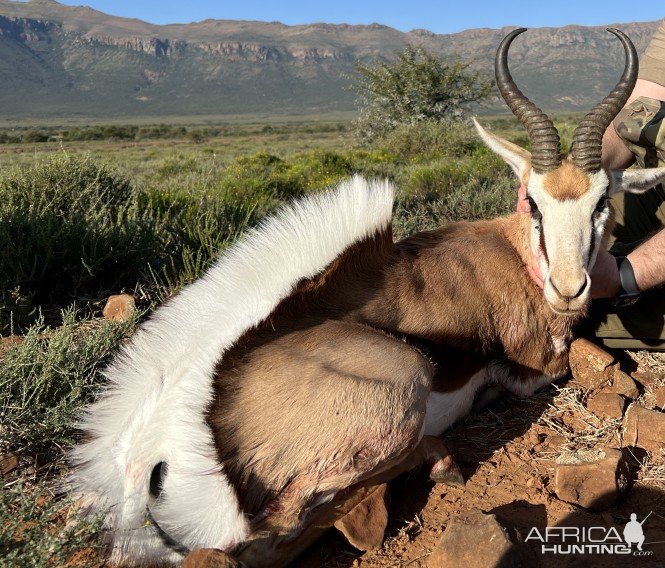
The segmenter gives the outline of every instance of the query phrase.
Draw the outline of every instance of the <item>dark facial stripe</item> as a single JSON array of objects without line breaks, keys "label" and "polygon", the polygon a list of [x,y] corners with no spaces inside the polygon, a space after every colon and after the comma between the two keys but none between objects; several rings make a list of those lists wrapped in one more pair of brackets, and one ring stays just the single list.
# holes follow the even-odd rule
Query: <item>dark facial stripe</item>
[{"label": "dark facial stripe", "polygon": [[544,234],[544,224],[542,218],[540,220],[540,247],[543,255],[549,266],[549,259],[546,246]]}]

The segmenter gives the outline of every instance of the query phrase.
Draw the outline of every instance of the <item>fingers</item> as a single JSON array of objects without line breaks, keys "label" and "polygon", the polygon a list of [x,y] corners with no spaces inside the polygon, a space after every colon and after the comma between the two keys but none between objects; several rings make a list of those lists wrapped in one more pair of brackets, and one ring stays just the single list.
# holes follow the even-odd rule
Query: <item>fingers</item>
[{"label": "fingers", "polygon": [[535,264],[532,259],[532,263],[527,266],[528,273],[532,280],[541,290],[544,286],[544,282],[541,273],[540,275],[540,270],[536,263]]},{"label": "fingers", "polygon": [[527,198],[527,191],[525,186],[521,183],[518,193],[518,198],[516,208],[517,213],[524,213],[529,214],[531,211],[528,199]]},{"label": "fingers", "polygon": [[[535,284],[542,289],[544,286],[544,282],[540,267],[540,259],[542,256],[542,252],[539,247],[537,255],[531,254],[529,263],[527,266],[527,270],[529,275]],[[517,213],[529,214],[531,213],[531,209],[527,195],[527,190],[523,183],[521,184],[518,191],[518,199],[516,209]]]},{"label": "fingers", "polygon": [[544,279],[540,267],[540,261],[543,257],[542,251],[539,246],[537,253],[530,255],[530,261],[527,268],[529,275],[535,284],[542,289],[544,286]]}]

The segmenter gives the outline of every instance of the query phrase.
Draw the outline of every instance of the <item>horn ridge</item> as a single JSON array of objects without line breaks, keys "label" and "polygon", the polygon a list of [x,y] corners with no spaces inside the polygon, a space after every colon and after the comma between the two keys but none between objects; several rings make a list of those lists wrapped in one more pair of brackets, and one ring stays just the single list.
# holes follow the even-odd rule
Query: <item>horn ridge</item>
[{"label": "horn ridge", "polygon": [[627,35],[615,28],[607,28],[607,31],[616,36],[622,43],[625,53],[625,63],[624,70],[618,82],[608,95],[581,120],[574,133],[571,154],[575,165],[588,172],[595,172],[601,169],[602,141],[604,133],[614,119],[624,106],[633,90],[637,79],[639,66],[637,52],[634,45]]},{"label": "horn ridge", "polygon": [[495,58],[495,73],[497,85],[502,96],[507,105],[527,131],[532,147],[531,165],[536,173],[545,173],[557,168],[561,162],[559,151],[559,135],[552,122],[546,114],[526,97],[516,85],[510,73],[507,61],[508,51],[513,40],[519,35],[525,32],[527,28],[518,28],[506,35],[497,50]]}]

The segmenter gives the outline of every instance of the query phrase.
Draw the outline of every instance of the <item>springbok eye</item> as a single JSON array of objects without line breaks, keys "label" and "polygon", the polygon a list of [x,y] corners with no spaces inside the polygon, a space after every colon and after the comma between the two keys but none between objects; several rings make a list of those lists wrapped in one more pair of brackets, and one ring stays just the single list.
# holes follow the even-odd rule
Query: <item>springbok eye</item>
[{"label": "springbok eye", "polygon": [[527,199],[529,203],[532,218],[538,221],[542,220],[542,215],[538,208],[537,204],[536,203],[531,196],[527,196]]},{"label": "springbok eye", "polygon": [[598,202],[595,208],[595,212],[598,213],[602,213],[605,209],[607,207],[607,203],[608,199],[606,195],[603,195]]}]

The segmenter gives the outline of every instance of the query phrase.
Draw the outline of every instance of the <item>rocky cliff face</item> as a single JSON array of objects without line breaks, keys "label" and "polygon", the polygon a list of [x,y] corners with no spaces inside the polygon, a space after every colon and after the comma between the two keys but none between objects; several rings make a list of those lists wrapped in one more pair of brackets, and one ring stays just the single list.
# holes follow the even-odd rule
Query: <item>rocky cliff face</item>
[{"label": "rocky cliff face", "polygon": [[18,42],[27,42],[48,41],[48,40],[56,24],[46,21],[23,18],[4,17],[0,15],[0,35],[8,39]]},{"label": "rocky cliff face", "polygon": [[353,54],[343,50],[324,47],[289,47],[268,45],[255,42],[227,41],[189,42],[178,40],[154,38],[138,36],[124,36],[90,35],[84,36],[84,40],[92,45],[103,45],[126,49],[147,54],[152,56],[165,58],[182,57],[188,52],[194,52],[198,51],[204,54],[222,57],[229,60],[259,62],[283,60],[313,61],[330,60],[342,60],[349,61],[353,59]]},{"label": "rocky cliff face", "polygon": [[[28,2],[0,1],[0,117],[27,116],[168,114],[315,113],[353,109],[354,97],[350,82],[357,62],[390,58],[407,43],[419,44],[444,57],[460,56],[482,71],[491,73],[494,50],[507,30],[477,29],[451,35],[438,35],[423,29],[405,33],[377,24],[365,26],[318,24],[307,26],[287,26],[277,23],[222,21],[208,21],[179,26],[161,26],[110,16],[89,8],[62,6],[54,0],[32,0]],[[568,27],[557,29],[534,29],[517,40],[511,53],[511,66],[520,84],[543,108],[581,110],[594,104],[612,87],[621,70],[623,52],[617,40],[601,28]],[[631,36],[640,50],[644,49],[657,23],[620,25]]]}]

